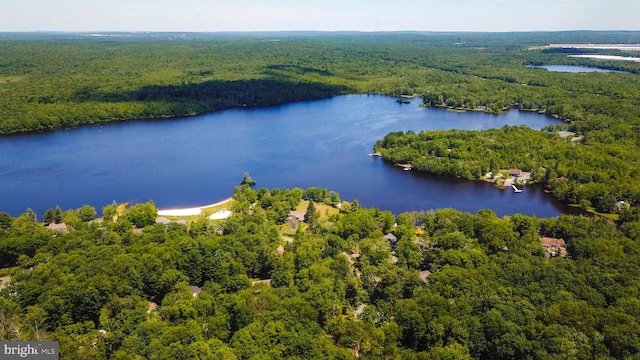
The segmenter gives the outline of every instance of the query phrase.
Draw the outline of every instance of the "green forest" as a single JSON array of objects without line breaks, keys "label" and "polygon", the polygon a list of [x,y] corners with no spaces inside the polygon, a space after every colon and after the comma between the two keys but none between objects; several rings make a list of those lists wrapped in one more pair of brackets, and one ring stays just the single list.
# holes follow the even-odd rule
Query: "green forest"
[{"label": "green forest", "polygon": [[[102,208],[50,209],[41,215],[29,210],[16,218],[0,211],[0,340],[59,340],[61,359],[637,359],[640,352],[640,182],[636,165],[640,160],[640,63],[601,61],[567,57],[567,50],[542,48],[551,43],[640,43],[640,32],[462,33],[279,33],[230,34],[121,33],[106,38],[64,33],[0,34],[0,135],[47,131],[100,123],[181,117],[232,108],[268,106],[346,94],[376,94],[421,98],[424,106],[460,111],[504,112],[514,107],[563,119],[565,124],[537,131],[523,126],[477,131],[392,132],[371,146],[388,161],[437,175],[479,179],[486,173],[513,168],[531,172],[533,179],[562,201],[612,216],[537,218],[517,214],[500,218],[489,208],[473,214],[447,209],[398,214],[360,206],[357,200],[341,201],[339,194],[325,189],[254,189],[248,174],[234,191],[231,218],[216,221],[203,217],[159,219],[155,203],[107,204]],[[595,66],[618,71],[607,73],[558,73],[528,66],[544,64]],[[574,50],[582,54],[604,54],[604,50]],[[561,137],[558,131],[571,131],[572,137]],[[619,50],[605,54],[632,56]]]},{"label": "green forest", "polygon": [[[340,201],[338,194],[321,189],[252,189],[245,184],[234,190],[233,217],[214,223],[203,217],[192,220],[188,226],[180,222],[156,223],[156,209],[152,202],[127,206],[112,204],[104,207],[100,219],[82,219],[83,214],[97,213],[91,206],[65,211],[47,220],[66,225],[62,228],[46,226],[30,211],[15,218],[0,213],[0,267],[12,266],[10,282],[0,291],[0,340],[32,339],[60,341],[60,359],[595,359],[631,359],[640,352],[640,245],[640,228],[637,222],[619,227],[608,220],[569,216],[547,219],[515,215],[499,219],[491,209],[472,214],[449,209],[400,214],[360,207],[357,201]],[[554,256],[540,245],[542,236],[563,240],[567,256]],[[289,219],[288,212],[296,208],[305,212],[304,221]]]},{"label": "green forest", "polygon": [[[411,164],[413,169],[437,175],[476,179],[483,179],[488,172],[496,173],[500,170],[515,168],[531,173],[531,182],[542,184],[553,192],[558,199],[571,204],[577,204],[584,209],[594,209],[601,213],[610,213],[620,210],[615,207],[621,201],[628,206],[637,207],[640,203],[640,182],[637,176],[636,164],[640,161],[640,153],[636,147],[625,146],[624,140],[610,144],[582,142],[583,138],[573,137],[561,138],[552,126],[546,131],[533,130],[525,126],[514,127],[506,126],[500,129],[491,129],[483,131],[468,131],[460,130],[413,132],[398,132],[389,134],[375,144],[374,150],[387,160],[397,164]],[[576,142],[571,139],[582,139]]]},{"label": "green forest", "polygon": [[[179,117],[235,107],[269,106],[293,101],[314,99],[349,93],[428,96],[430,104],[498,112],[514,105],[573,120],[581,130],[590,130],[602,122],[618,127],[611,135],[635,130],[638,111],[640,62],[605,62],[567,57],[566,53],[532,48],[550,43],[577,42],[640,43],[640,32],[567,32],[561,33],[483,34],[393,33],[252,33],[235,35],[213,34],[158,34],[130,36],[96,37],[68,34],[33,35],[0,33],[0,134],[57,129],[104,122]],[[553,73],[525,66],[542,63],[591,65],[623,71],[619,73],[579,74]]]}]

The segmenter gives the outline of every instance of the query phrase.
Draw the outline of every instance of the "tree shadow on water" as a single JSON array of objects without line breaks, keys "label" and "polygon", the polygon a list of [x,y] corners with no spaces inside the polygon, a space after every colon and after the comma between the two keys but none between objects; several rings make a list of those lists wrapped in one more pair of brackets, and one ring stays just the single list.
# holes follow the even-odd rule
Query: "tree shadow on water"
[{"label": "tree shadow on water", "polygon": [[171,110],[171,114],[163,114],[171,116],[178,116],[237,107],[260,107],[278,105],[290,102],[325,98],[350,92],[349,87],[325,84],[318,82],[309,82],[286,79],[270,78],[266,79],[236,80],[232,81],[207,81],[199,83],[191,83],[179,85],[156,85],[144,86],[137,90],[124,92],[102,92],[89,88],[84,89],[75,94],[76,100],[83,101],[112,102],[124,103],[129,102],[141,102],[159,105],[163,105]]}]

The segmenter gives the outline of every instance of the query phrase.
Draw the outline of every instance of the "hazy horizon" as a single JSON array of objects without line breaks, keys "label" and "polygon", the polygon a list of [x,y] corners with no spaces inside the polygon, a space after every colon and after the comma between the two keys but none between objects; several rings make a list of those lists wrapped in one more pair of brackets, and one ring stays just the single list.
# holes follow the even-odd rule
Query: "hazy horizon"
[{"label": "hazy horizon", "polygon": [[629,0],[614,0],[607,3],[595,0],[541,0],[534,3],[522,0],[459,0],[430,2],[410,0],[398,4],[380,0],[362,1],[348,1],[327,0],[320,3],[310,3],[288,0],[260,1],[252,0],[223,0],[208,2],[204,0],[113,0],[109,2],[92,0],[63,0],[56,2],[37,0],[0,0],[0,32],[247,32],[304,31],[337,32],[351,31],[364,32],[396,32],[400,31],[435,32],[515,32],[592,30],[597,31],[629,31],[640,30],[636,15],[640,12],[640,2]]}]

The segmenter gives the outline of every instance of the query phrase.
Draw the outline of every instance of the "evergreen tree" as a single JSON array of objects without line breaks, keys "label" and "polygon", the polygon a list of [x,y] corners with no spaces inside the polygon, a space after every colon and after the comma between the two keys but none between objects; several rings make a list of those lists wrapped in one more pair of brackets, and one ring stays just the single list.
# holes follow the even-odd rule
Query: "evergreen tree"
[{"label": "evergreen tree", "polygon": [[320,212],[316,211],[314,201],[309,201],[309,204],[305,213],[304,220],[304,222],[308,224],[309,226],[309,230],[313,232],[314,231],[320,217]]},{"label": "evergreen tree", "polygon": [[26,211],[26,215],[29,220],[29,221],[36,222],[37,222],[37,216],[34,211],[30,208],[29,207]]},{"label": "evergreen tree", "polygon": [[309,204],[305,213],[304,218],[304,222],[309,223],[313,218],[314,213],[316,212],[315,207],[315,205],[313,201],[309,201]]},{"label": "evergreen tree", "polygon": [[54,222],[55,218],[55,211],[52,209],[50,208],[46,210],[44,216],[44,221],[45,225],[48,225]]},{"label": "evergreen tree", "polygon": [[6,230],[10,228],[12,223],[12,219],[10,215],[8,213],[4,212],[3,212],[1,213],[0,214],[0,228],[4,229]]},{"label": "evergreen tree", "polygon": [[256,181],[252,179],[248,173],[246,172],[245,172],[241,181],[241,185],[243,185],[254,186],[256,183]]},{"label": "evergreen tree", "polygon": [[54,221],[57,225],[58,224],[62,222],[63,215],[63,212],[61,208],[58,206],[56,206],[54,217]]}]

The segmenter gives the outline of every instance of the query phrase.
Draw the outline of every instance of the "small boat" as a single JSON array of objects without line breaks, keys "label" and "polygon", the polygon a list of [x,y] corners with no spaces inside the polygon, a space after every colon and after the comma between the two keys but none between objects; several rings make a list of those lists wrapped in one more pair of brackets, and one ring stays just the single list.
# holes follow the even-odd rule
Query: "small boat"
[{"label": "small boat", "polygon": [[518,189],[515,185],[512,185],[512,187],[515,193],[519,193],[523,191],[522,189]]}]

